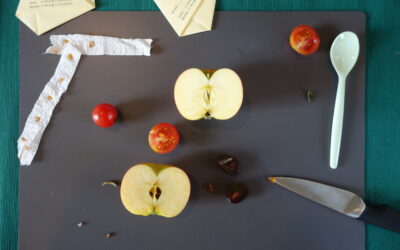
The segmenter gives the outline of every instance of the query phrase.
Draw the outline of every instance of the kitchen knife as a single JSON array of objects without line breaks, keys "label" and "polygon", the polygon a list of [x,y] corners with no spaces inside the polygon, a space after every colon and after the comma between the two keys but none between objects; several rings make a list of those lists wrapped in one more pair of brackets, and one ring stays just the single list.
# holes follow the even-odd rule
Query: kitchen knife
[{"label": "kitchen knife", "polygon": [[400,211],[394,209],[386,205],[376,206],[372,206],[366,205],[362,198],[351,192],[331,186],[316,182],[298,178],[286,177],[268,177],[269,181],[293,192],[329,208],[353,218],[396,232],[400,233]]}]

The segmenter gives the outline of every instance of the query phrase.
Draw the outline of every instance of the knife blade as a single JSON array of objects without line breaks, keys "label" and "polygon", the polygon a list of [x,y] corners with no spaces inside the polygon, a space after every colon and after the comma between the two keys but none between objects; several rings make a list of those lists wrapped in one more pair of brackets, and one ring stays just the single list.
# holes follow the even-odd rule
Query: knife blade
[{"label": "knife blade", "polygon": [[394,209],[386,205],[374,206],[367,205],[362,198],[351,192],[346,190],[324,184],[304,179],[289,177],[268,177],[269,181],[297,194],[331,209],[335,211],[353,218],[396,232],[400,233],[400,211]]}]

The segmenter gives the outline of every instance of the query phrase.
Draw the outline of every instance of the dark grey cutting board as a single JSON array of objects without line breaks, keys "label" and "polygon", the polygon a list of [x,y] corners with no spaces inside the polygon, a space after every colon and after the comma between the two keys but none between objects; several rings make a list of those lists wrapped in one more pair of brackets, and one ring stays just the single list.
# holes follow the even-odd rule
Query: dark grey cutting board
[{"label": "dark grey cutting board", "polygon": [[[60,56],[43,54],[49,44],[49,34],[77,33],[139,38],[155,38],[153,55],[149,57],[84,56],[67,92],[56,109],[32,166],[20,168],[20,250],[104,249],[139,249],[247,250],[266,249],[291,250],[364,249],[364,224],[331,211],[266,182],[265,177],[269,175],[285,175],[309,178],[351,190],[364,196],[364,168],[365,14],[358,12],[216,12],[213,31],[179,39],[160,12],[90,12],[42,36],[38,37],[22,24],[21,29],[20,124],[22,128],[35,100],[55,70]],[[173,219],[135,216],[128,213],[121,204],[118,189],[110,186],[102,187],[101,182],[115,179],[119,180],[130,166],[141,162],[172,163],[185,170],[191,178],[192,192],[189,204],[181,215]],[[173,100],[173,87],[176,79],[181,72],[190,67],[209,68],[229,67],[237,71],[243,81],[245,92],[244,104],[236,117],[227,121],[186,121],[178,113]],[[359,60],[348,80],[340,167],[336,171],[329,168],[329,152],[330,132],[337,77],[330,63],[329,48],[335,36],[346,29],[356,32],[360,36],[361,47]],[[182,142],[174,153],[159,156],[148,147],[147,138],[150,128],[158,122],[168,122],[176,125],[181,134]],[[293,27],[305,23],[316,28],[322,38],[319,52],[311,56],[299,56],[289,46],[289,34]],[[125,122],[109,129],[101,129],[92,123],[90,114],[93,107],[102,102],[116,104],[123,114]],[[215,168],[214,158],[221,153],[233,154],[241,163],[241,174],[231,178]],[[224,197],[225,188],[232,182],[244,182],[249,186],[250,194],[247,199],[236,205],[229,204]],[[315,96],[313,103],[306,102],[305,90],[314,90]],[[216,185],[216,192],[212,194],[205,189],[207,181]],[[111,240],[104,237],[107,232],[117,233]],[[75,226],[81,220],[88,224],[82,228]]]}]

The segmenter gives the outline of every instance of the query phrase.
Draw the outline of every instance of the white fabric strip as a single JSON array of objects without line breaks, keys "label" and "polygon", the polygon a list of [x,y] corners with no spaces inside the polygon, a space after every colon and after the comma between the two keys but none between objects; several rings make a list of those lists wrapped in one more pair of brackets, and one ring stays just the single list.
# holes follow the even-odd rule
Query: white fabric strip
[{"label": "white fabric strip", "polygon": [[51,118],[54,108],[60,100],[62,94],[66,91],[78,65],[81,55],[128,55],[126,56],[136,55],[150,56],[152,39],[122,39],[110,37],[82,35],[57,35],[49,37],[53,46],[47,49],[46,53],[60,54],[61,58],[54,74],[44,88],[27,119],[24,129],[18,141],[18,155],[21,165],[30,165],[39,147],[41,138]]},{"label": "white fabric strip", "polygon": [[56,54],[60,54],[64,46],[68,44],[72,44],[74,46],[84,55],[112,55],[135,56],[150,56],[152,39],[124,39],[111,37],[97,36],[75,34],[73,35],[54,35],[50,36],[50,39],[52,46],[47,49],[46,53]]},{"label": "white fabric strip", "polygon": [[81,54],[75,47],[69,45],[65,47],[62,53],[61,58],[54,74],[46,85],[36,102],[31,112],[28,117],[23,131],[18,141],[18,155],[21,165],[30,165],[38,149],[42,135],[50,120],[53,111],[60,99],[62,95],[67,89],[70,82],[74,74],[80,60]]}]

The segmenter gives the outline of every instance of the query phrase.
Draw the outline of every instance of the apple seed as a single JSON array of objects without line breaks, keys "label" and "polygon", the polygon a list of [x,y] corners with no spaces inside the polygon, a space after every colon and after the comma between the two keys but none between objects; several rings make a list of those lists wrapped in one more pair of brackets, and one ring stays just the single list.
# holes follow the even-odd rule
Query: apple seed
[{"label": "apple seed", "polygon": [[161,190],[158,186],[154,186],[150,189],[149,194],[151,196],[154,200],[154,198],[158,200],[161,195]]},{"label": "apple seed", "polygon": [[87,223],[83,222],[80,222],[76,225],[79,227],[81,227],[85,225]]},{"label": "apple seed", "polygon": [[106,238],[110,238],[114,236],[116,234],[111,232],[106,234]]},{"label": "apple seed", "polygon": [[213,186],[211,183],[208,183],[207,186],[208,191],[211,193],[213,193],[215,190],[214,184]]}]

